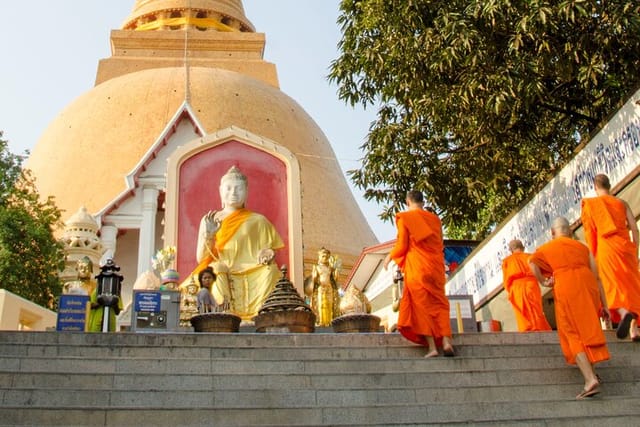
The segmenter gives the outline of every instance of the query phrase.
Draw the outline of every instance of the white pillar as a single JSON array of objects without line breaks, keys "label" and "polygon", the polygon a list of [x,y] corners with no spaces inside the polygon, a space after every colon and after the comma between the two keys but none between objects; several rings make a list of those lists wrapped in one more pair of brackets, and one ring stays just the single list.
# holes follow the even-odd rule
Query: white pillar
[{"label": "white pillar", "polygon": [[157,202],[159,190],[151,187],[143,187],[142,204],[142,222],[140,226],[138,254],[138,265],[137,278],[144,272],[150,270],[151,259],[154,253],[155,243],[155,235],[157,208]]},{"label": "white pillar", "polygon": [[108,224],[103,224],[100,230],[100,237],[103,247],[104,251],[100,260],[100,266],[104,265],[109,258],[114,259],[116,251],[118,228],[114,225],[110,223],[106,223]]}]

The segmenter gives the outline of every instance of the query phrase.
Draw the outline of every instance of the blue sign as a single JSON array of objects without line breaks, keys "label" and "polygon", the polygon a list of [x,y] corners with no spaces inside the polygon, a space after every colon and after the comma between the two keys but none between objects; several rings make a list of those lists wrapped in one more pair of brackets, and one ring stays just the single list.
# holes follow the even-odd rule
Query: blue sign
[{"label": "blue sign", "polygon": [[134,312],[159,312],[161,307],[161,292],[134,292]]},{"label": "blue sign", "polygon": [[89,296],[85,295],[76,295],[66,294],[60,296],[56,329],[58,331],[72,331],[81,332],[85,331],[85,327],[88,308]]}]

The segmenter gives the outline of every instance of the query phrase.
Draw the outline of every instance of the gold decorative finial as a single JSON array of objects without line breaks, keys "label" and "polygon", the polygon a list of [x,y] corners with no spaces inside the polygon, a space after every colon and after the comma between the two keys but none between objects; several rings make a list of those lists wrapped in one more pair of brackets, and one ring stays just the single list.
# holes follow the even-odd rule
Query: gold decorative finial
[{"label": "gold decorative finial", "polygon": [[203,31],[214,31],[231,32],[235,31],[246,32],[255,32],[254,26],[246,17],[241,0],[137,0],[132,12],[121,28],[125,30],[148,31],[166,31],[186,29],[195,29]]}]

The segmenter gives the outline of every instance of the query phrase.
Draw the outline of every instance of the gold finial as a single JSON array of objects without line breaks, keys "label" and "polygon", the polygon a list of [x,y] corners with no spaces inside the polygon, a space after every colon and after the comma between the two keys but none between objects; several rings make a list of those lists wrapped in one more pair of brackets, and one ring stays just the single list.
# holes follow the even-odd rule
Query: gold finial
[{"label": "gold finial", "polygon": [[241,0],[137,0],[130,15],[123,24],[122,29],[143,31],[158,30],[172,30],[188,28],[194,28],[201,30],[255,32],[255,28],[245,15],[244,8]]}]

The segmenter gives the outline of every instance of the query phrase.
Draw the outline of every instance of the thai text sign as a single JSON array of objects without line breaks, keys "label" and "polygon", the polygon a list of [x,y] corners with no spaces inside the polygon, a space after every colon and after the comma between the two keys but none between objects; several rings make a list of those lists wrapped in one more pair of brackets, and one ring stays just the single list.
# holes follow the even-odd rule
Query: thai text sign
[{"label": "thai text sign", "polygon": [[60,295],[56,331],[75,331],[80,332],[85,331],[85,327],[88,309],[89,296],[85,295],[65,295]]},{"label": "thai text sign", "polygon": [[135,312],[159,312],[161,305],[161,292],[134,292],[134,308]]}]

